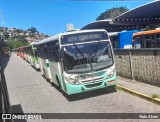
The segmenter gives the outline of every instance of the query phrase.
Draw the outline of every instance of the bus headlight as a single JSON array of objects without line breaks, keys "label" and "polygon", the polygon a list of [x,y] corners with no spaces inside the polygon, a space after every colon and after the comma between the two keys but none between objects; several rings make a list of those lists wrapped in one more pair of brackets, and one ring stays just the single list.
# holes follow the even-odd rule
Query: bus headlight
[{"label": "bus headlight", "polygon": [[113,77],[115,73],[115,72],[114,68],[113,70],[107,72],[109,78]]},{"label": "bus headlight", "polygon": [[65,79],[68,83],[72,84],[76,84],[77,83],[76,79],[65,77]]}]

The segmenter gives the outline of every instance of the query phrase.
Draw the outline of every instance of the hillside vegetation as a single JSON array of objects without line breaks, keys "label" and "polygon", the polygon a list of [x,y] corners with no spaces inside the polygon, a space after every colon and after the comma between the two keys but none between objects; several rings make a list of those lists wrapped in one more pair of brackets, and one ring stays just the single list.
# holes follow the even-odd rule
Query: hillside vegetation
[{"label": "hillside vegetation", "polygon": [[14,49],[22,46],[25,46],[35,41],[42,40],[48,37],[49,36],[43,33],[39,33],[35,27],[32,27],[26,30],[18,29],[19,28],[14,28],[0,27],[0,32],[2,33],[3,37],[3,39],[6,44],[10,49]]}]

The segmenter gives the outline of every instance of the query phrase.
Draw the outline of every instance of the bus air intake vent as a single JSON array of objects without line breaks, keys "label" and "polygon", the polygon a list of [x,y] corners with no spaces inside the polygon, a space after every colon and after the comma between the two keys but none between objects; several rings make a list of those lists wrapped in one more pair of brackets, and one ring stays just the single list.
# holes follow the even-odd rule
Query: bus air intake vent
[{"label": "bus air intake vent", "polygon": [[105,71],[103,71],[99,72],[93,73],[93,76],[101,76],[105,74]]},{"label": "bus air intake vent", "polygon": [[88,88],[99,86],[103,83],[101,82],[98,83],[86,85],[84,85]]}]

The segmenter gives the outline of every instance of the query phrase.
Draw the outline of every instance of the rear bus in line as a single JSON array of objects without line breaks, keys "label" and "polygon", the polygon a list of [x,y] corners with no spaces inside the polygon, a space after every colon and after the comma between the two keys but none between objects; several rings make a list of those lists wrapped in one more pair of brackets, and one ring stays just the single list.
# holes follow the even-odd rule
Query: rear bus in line
[{"label": "rear bus in line", "polygon": [[132,39],[133,33],[139,32],[139,30],[131,30],[133,31],[128,31],[116,32],[108,33],[109,36],[112,44],[113,48],[118,48],[123,49],[132,48]]},{"label": "rear bus in line", "polygon": [[24,54],[24,59],[27,61],[34,67],[38,70],[40,69],[39,64],[38,58],[37,55],[37,49],[35,45],[35,41],[34,43],[31,43],[31,44],[24,47],[23,46],[24,50],[23,48]]},{"label": "rear bus in line", "polygon": [[19,48],[16,48],[16,55],[19,56],[20,55],[20,51]]},{"label": "rear bus in line", "polygon": [[133,36],[133,43],[132,41],[133,48],[160,48],[160,29],[155,30],[143,31],[142,32],[134,33]]},{"label": "rear bus in line", "polygon": [[20,47],[19,46],[20,52],[20,56],[23,60],[25,55],[24,52],[24,46]]},{"label": "rear bus in line", "polygon": [[117,85],[117,78],[116,74],[114,57],[112,48],[110,40],[106,31],[102,29],[98,30],[82,30],[71,32],[61,33],[38,42],[36,44],[40,66],[41,69],[46,78],[55,84],[69,95],[88,91],[113,86]]}]

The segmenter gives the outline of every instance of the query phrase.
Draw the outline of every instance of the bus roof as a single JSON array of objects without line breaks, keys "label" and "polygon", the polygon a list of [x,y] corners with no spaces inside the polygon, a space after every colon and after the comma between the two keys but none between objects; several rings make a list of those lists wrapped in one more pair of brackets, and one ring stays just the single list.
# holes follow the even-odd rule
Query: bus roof
[{"label": "bus roof", "polygon": [[65,35],[74,34],[81,33],[90,32],[94,32],[105,31],[106,33],[106,30],[104,29],[96,29],[92,30],[80,30],[68,32],[60,33],[56,35],[50,37],[46,39],[42,40],[38,42],[36,42],[36,45],[40,45],[45,43],[50,42],[54,40],[58,40],[60,36]]},{"label": "bus roof", "polygon": [[145,31],[134,33],[133,36],[137,36],[150,34],[160,33],[160,30],[148,30],[150,31]]},{"label": "bus roof", "polygon": [[110,32],[109,31],[108,36],[117,36],[119,32]]}]

